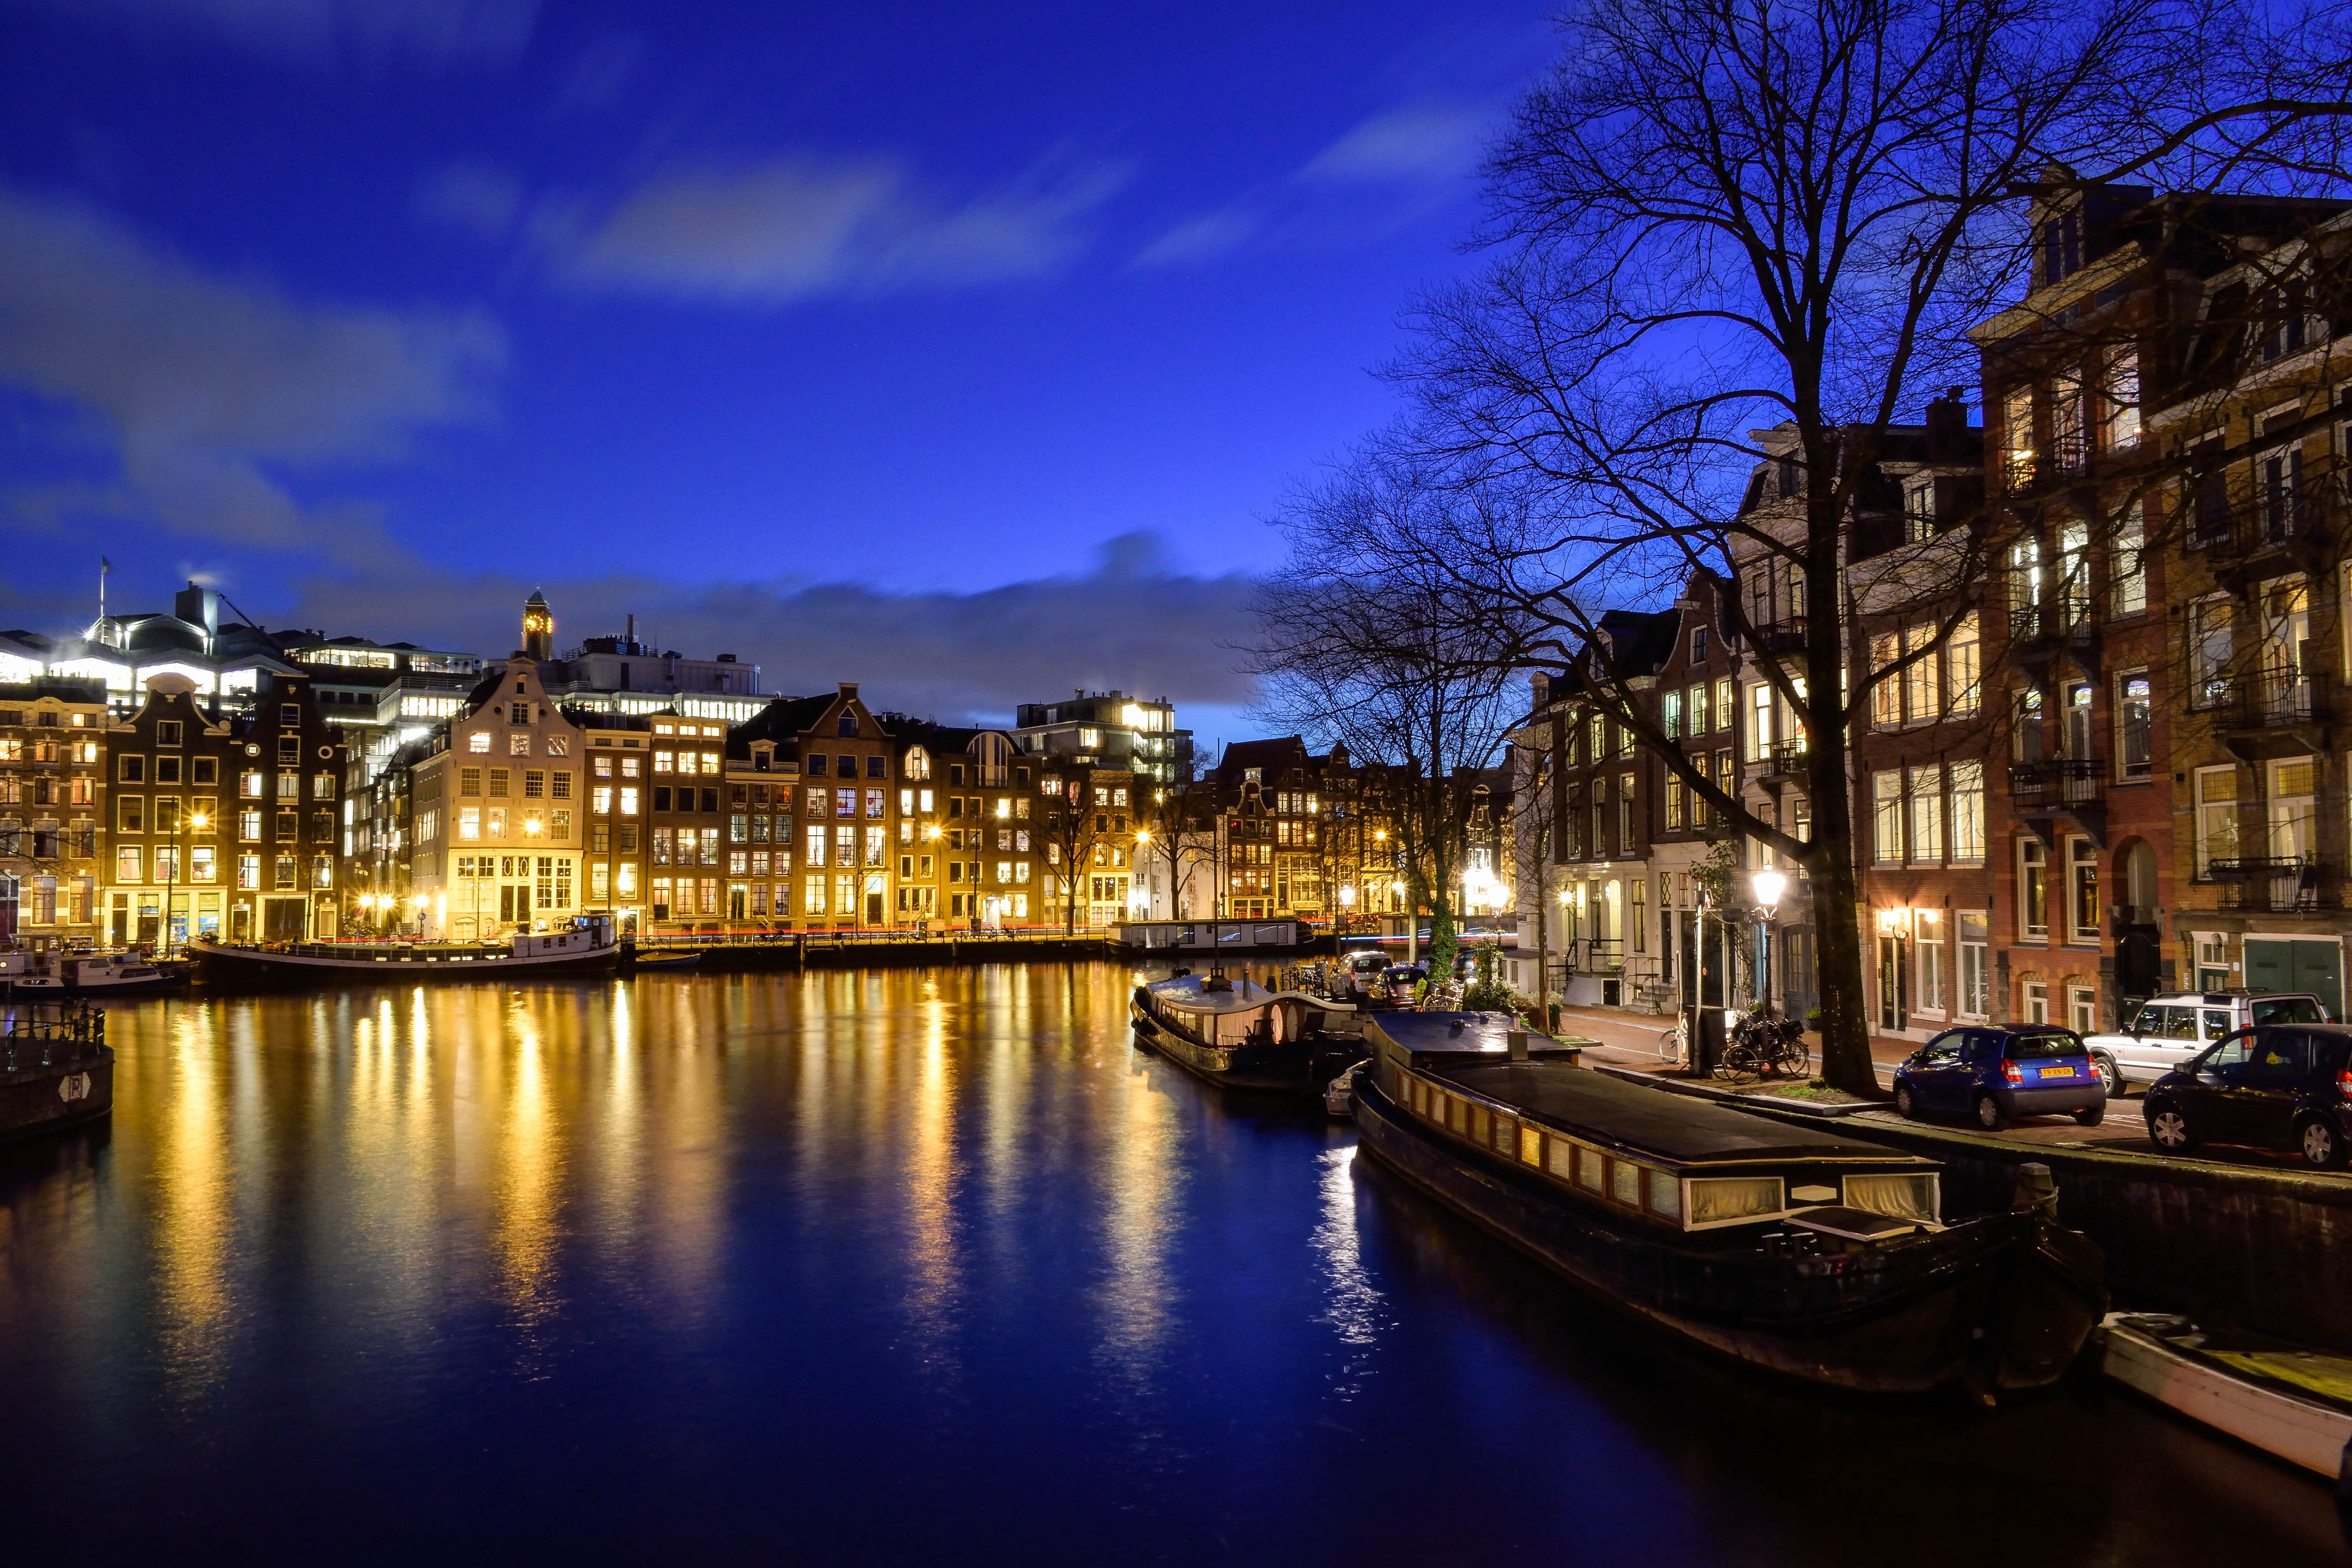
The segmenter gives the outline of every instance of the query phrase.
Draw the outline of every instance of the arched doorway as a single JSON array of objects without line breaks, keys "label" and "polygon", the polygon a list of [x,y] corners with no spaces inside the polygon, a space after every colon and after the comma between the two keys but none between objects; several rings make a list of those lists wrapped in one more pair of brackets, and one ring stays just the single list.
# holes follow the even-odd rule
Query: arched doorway
[{"label": "arched doorway", "polygon": [[2156,994],[2162,984],[2162,941],[2158,923],[2158,860],[2152,847],[2141,838],[2127,841],[2117,852],[2117,886],[2122,894],[2117,909],[2116,982],[2118,1018],[2127,1016],[2137,1003]]}]

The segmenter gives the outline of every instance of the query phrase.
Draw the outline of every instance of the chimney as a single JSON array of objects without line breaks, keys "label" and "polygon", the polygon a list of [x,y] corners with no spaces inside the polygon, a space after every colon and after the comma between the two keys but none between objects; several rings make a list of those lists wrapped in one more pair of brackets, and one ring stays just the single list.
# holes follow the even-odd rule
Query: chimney
[{"label": "chimney", "polygon": [[1949,387],[1945,396],[1929,402],[1926,413],[1927,458],[1932,463],[1965,462],[1968,425],[1965,386]]},{"label": "chimney", "polygon": [[839,696],[845,700],[854,700],[858,697],[858,683],[851,682],[838,682]]}]

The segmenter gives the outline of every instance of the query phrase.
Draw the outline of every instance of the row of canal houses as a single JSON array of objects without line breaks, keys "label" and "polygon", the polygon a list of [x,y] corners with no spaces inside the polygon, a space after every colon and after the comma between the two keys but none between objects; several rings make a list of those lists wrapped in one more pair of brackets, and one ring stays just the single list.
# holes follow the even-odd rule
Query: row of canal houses
[{"label": "row of canal houses", "polygon": [[[1811,838],[1804,732],[1764,674],[1768,658],[1801,678],[1809,615],[1838,613],[1847,668],[1902,669],[1874,687],[1853,731],[1848,786],[1863,907],[1817,910],[1798,870],[1769,928],[1752,917],[1751,879],[1771,858],[1697,804],[1602,703],[1538,682],[1514,756],[1521,797],[1547,803],[1517,817],[1521,932],[1517,984],[1532,993],[1536,921],[1569,1000],[1631,1005],[1751,1000],[1760,973],[1790,1008],[1813,1005],[1820,921],[1860,921],[1875,1033],[1907,1039],[1975,1018],[2112,1026],[2136,1000],[2170,987],[2310,989],[2344,1007],[2352,730],[2339,687],[2352,658],[2352,208],[2340,202],[2156,195],[2147,189],[2063,184],[2036,198],[2037,268],[2028,297],[1979,325],[1983,421],[1971,425],[1960,388],[1894,430],[1853,485],[1834,608],[1759,549],[1735,550],[1729,574],[1696,573],[1671,607],[1607,616],[1599,631],[1654,726],[1765,820]],[[1766,537],[1794,538],[1811,482],[1790,428],[1763,431],[1739,522]]]}]

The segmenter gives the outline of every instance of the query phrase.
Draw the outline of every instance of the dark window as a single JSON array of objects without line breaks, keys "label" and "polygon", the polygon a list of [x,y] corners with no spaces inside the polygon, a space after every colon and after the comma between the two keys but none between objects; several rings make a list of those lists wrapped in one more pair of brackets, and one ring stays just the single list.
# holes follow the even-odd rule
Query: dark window
[{"label": "dark window", "polygon": [[2299,1079],[2308,1072],[2312,1056],[2310,1037],[2300,1030],[2266,1030],[2253,1054],[2250,1076],[2257,1081],[2285,1082]]},{"label": "dark window", "polygon": [[871,755],[866,760],[866,777],[871,778],[884,778],[887,776],[885,758],[879,755]]},{"label": "dark window", "polygon": [[720,811],[719,791],[713,787],[701,790],[701,809],[704,813],[716,815]]},{"label": "dark window", "polygon": [[2061,1030],[2011,1035],[2006,1055],[2012,1060],[2032,1060],[2083,1055],[2084,1048],[2080,1038],[2070,1032]]},{"label": "dark window", "polygon": [[281,708],[281,723],[287,726],[299,726],[300,722],[300,710],[296,704],[283,704]]},{"label": "dark window", "polygon": [[653,810],[666,812],[671,808],[671,789],[667,786],[654,786],[653,793]]},{"label": "dark window", "polygon": [[2251,1003],[2251,1016],[2253,1023],[2260,1025],[2281,1024],[2312,1024],[2326,1022],[2317,1003],[2307,997],[2290,997],[2278,999],[2256,999]]},{"label": "dark window", "polygon": [[806,775],[810,777],[828,777],[827,757],[824,753],[810,754],[806,761]]},{"label": "dark window", "polygon": [[854,714],[845,712],[838,718],[838,734],[845,738],[856,738],[859,732],[857,721]]}]

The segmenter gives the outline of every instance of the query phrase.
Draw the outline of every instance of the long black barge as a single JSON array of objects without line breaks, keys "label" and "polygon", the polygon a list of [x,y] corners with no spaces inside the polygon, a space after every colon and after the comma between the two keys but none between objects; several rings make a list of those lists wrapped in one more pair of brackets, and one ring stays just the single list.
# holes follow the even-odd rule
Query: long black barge
[{"label": "long black barge", "polygon": [[1352,1108],[1364,1151],[1450,1207],[1555,1269],[1600,1301],[1705,1349],[1810,1383],[1866,1393],[1919,1393],[1959,1384],[1983,1399],[2052,1384],[2073,1361],[2105,1308],[2099,1249],[2055,1223],[2048,1205],[1946,1222],[1937,1162],[1827,1131],[1799,1127],[1621,1081],[1561,1059],[1569,1049],[1499,1015],[1404,1013],[1366,1020],[1373,1066],[1357,1076]]}]

